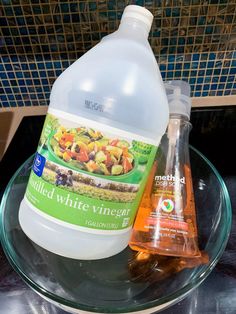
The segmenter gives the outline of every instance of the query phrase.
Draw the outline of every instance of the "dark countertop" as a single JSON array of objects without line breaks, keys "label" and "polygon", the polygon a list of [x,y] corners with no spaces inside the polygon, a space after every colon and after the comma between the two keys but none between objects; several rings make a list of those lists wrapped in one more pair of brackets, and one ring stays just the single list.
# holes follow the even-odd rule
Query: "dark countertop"
[{"label": "dark countertop", "polygon": [[[174,314],[177,312],[184,314],[194,313],[199,314],[230,314],[236,313],[236,241],[236,169],[235,156],[232,151],[232,139],[236,139],[236,107],[231,108],[203,109],[196,109],[192,111],[191,121],[193,125],[193,129],[190,137],[190,143],[202,152],[217,168],[224,180],[228,189],[231,199],[233,211],[233,222],[231,234],[227,247],[222,257],[208,278],[186,298],[177,304],[161,312],[164,314]],[[10,266],[1,248],[0,249],[0,313],[7,314],[15,314],[19,313],[26,314],[43,314],[47,313],[52,314],[61,314],[66,313],[43,299],[24,283],[17,273]],[[1,180],[0,181],[0,198],[8,181],[16,170],[31,154],[35,152],[44,120],[43,116],[33,117],[24,118],[15,135],[0,165]]]}]

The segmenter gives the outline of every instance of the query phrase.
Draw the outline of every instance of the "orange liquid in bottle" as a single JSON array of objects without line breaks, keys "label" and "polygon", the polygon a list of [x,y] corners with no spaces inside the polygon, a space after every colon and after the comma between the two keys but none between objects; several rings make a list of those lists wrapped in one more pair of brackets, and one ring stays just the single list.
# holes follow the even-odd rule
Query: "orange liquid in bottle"
[{"label": "orange liquid in bottle", "polygon": [[[129,245],[134,250],[155,254],[159,254],[172,256],[199,257],[200,253],[197,242],[197,229],[196,222],[194,198],[192,186],[191,172],[188,166],[184,166],[185,173],[184,180],[176,182],[171,181],[166,185],[162,179],[156,187],[155,172],[156,164],[154,164],[149,180],[143,195],[135,222],[131,239]],[[169,175],[169,179],[173,178]],[[162,185],[161,189],[158,185]]]}]

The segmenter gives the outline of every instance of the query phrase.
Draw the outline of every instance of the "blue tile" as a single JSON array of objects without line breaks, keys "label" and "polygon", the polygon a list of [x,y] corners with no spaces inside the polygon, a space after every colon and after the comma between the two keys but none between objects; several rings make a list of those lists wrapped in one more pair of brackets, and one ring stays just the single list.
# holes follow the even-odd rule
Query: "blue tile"
[{"label": "blue tile", "polygon": [[16,107],[17,106],[15,101],[10,101],[9,103],[10,107]]},{"label": "blue tile", "polygon": [[182,63],[178,63],[177,62],[176,67],[177,70],[182,69],[183,65]]},{"label": "blue tile", "polygon": [[217,88],[217,84],[211,84],[211,90],[216,90]]},{"label": "blue tile", "polygon": [[174,63],[168,63],[167,68],[168,71],[173,71],[174,69]]},{"label": "blue tile", "polygon": [[200,57],[200,55],[198,54],[193,54],[192,57],[193,62],[194,61],[198,61]]},{"label": "blue tile", "polygon": [[45,64],[43,63],[38,63],[37,66],[38,64],[38,69],[44,69],[45,68]]},{"label": "blue tile", "polygon": [[38,95],[38,99],[44,99],[45,98],[44,95],[45,94],[39,93]]},{"label": "blue tile", "polygon": [[8,96],[9,101],[10,100],[15,100],[14,95],[10,94]]},{"label": "blue tile", "polygon": [[34,79],[33,81],[35,85],[40,85],[40,80]]},{"label": "blue tile", "polygon": [[21,64],[22,71],[23,70],[28,70],[29,68],[28,64]]},{"label": "blue tile", "polygon": [[17,101],[17,106],[22,107],[24,106],[24,101]]},{"label": "blue tile", "polygon": [[8,93],[6,94],[12,93],[12,89],[10,88],[5,88],[5,93]]},{"label": "blue tile", "polygon": [[230,82],[233,82],[235,79],[235,75],[232,76],[231,74],[229,77],[228,75],[228,80],[226,81]]},{"label": "blue tile", "polygon": [[[96,2],[93,2],[89,3],[89,8],[91,11],[95,11],[97,9],[97,5]],[[111,10],[114,8],[114,4],[112,0],[112,3],[110,0],[108,3],[108,9]]]},{"label": "blue tile", "polygon": [[201,92],[195,92],[194,95],[196,97],[200,97],[201,96]]},{"label": "blue tile", "polygon": [[20,88],[16,87],[13,87],[12,90],[13,93],[20,93]]},{"label": "blue tile", "polygon": [[46,62],[46,68],[48,69],[52,69],[53,67],[51,62]]},{"label": "blue tile", "polygon": [[190,63],[184,63],[184,69],[190,69]]},{"label": "blue tile", "polygon": [[3,79],[7,79],[7,76],[5,72],[0,72],[0,78]]},{"label": "blue tile", "polygon": [[200,62],[200,67],[201,69],[205,69],[206,67],[206,62]]},{"label": "blue tile", "polygon": [[[47,79],[46,79],[41,79],[42,83],[44,86],[50,84],[49,83]],[[46,87],[44,87],[44,88],[45,88]]]},{"label": "blue tile", "polygon": [[213,76],[212,79],[212,83],[217,83],[219,80],[219,76]]},{"label": "blue tile", "polygon": [[195,90],[197,91],[202,90],[202,85],[196,85]]},{"label": "blue tile", "polygon": [[224,69],[221,71],[221,75],[224,74],[225,75],[229,73],[229,69]]},{"label": "blue tile", "polygon": [[17,72],[15,73],[17,78],[23,78],[23,73],[21,72]]},{"label": "blue tile", "polygon": [[15,79],[15,73],[13,72],[8,72],[7,74],[9,79]]},{"label": "blue tile", "polygon": [[183,75],[184,77],[188,77],[190,73],[189,71],[183,71]]},{"label": "blue tile", "polygon": [[199,25],[204,25],[206,22],[206,17],[204,16],[200,16],[199,18],[198,16],[197,23]]},{"label": "blue tile", "polygon": [[198,83],[203,83],[203,79],[204,80],[201,76],[201,78],[197,78],[197,83],[200,84]]},{"label": "blue tile", "polygon": [[65,68],[69,67],[70,64],[69,61],[62,61],[62,65],[64,69]]},{"label": "blue tile", "polygon": [[204,96],[208,96],[208,92],[204,92],[203,91],[202,96],[206,97]]},{"label": "blue tile", "polygon": [[66,13],[70,12],[69,11],[69,4],[60,4],[61,12]]},{"label": "blue tile", "polygon": [[205,76],[205,70],[200,70],[199,72],[198,70],[198,75],[201,76]]},{"label": "blue tile", "polygon": [[166,64],[161,64],[159,65],[160,71],[165,71],[166,69]]},{"label": "blue tile", "polygon": [[19,86],[25,86],[26,84],[25,85],[25,80],[21,79],[19,79],[18,82]]},{"label": "blue tile", "polygon": [[197,76],[197,71],[192,71],[191,70],[190,75],[194,77]]},{"label": "blue tile", "polygon": [[216,58],[216,54],[214,53],[210,53],[209,56],[209,60],[215,60]]},{"label": "blue tile", "polygon": [[192,86],[193,85],[196,83],[196,78],[190,78],[189,82]]},{"label": "blue tile", "polygon": [[27,92],[27,88],[25,87],[20,87],[20,89],[22,93],[26,93]]},{"label": "blue tile", "polygon": [[8,80],[2,80],[2,85],[5,86],[10,86],[10,84]]},{"label": "blue tile", "polygon": [[[12,65],[10,64],[4,64],[6,71],[11,71],[12,69]],[[2,66],[3,68],[3,65]]]},{"label": "blue tile", "polygon": [[213,61],[209,61],[207,64],[207,68],[214,68],[214,62]]},{"label": "blue tile", "polygon": [[236,67],[230,69],[230,73],[228,74],[236,74]]},{"label": "blue tile", "polygon": [[3,107],[9,107],[9,102],[7,101],[3,101],[2,104]]},{"label": "blue tile", "polygon": [[221,75],[220,80],[220,82],[226,82],[227,80],[227,76],[225,76]]},{"label": "blue tile", "polygon": [[44,78],[47,77],[47,72],[45,71],[39,71],[39,76],[40,78]]},{"label": "blue tile", "polygon": [[[20,30],[20,34],[23,35],[28,35],[28,29],[25,27],[20,27],[19,30]],[[24,41],[25,39],[26,39],[25,37]],[[26,42],[24,42],[24,43],[25,43]]]},{"label": "blue tile", "polygon": [[30,63],[29,66],[30,69],[32,70],[36,69],[36,64],[32,63]]},{"label": "blue tile", "polygon": [[223,95],[223,91],[217,91],[216,94],[218,96],[222,96]]},{"label": "blue tile", "polygon": [[[14,16],[14,13],[12,7],[8,7],[6,6],[5,5],[4,10],[6,14],[6,16],[10,17],[8,16]],[[10,4],[8,3],[4,3],[4,1],[2,1],[4,5],[5,4]]]},{"label": "blue tile", "polygon": [[24,17],[16,17],[17,22],[19,26],[27,25],[26,24]]},{"label": "blue tile", "polygon": [[34,78],[38,78],[39,76],[39,75],[38,71],[33,71],[31,72],[33,77]]},{"label": "blue tile", "polygon": [[175,72],[175,77],[181,77],[181,71],[175,71],[174,74]]},{"label": "blue tile", "polygon": [[226,89],[231,89],[233,85],[233,83],[227,83],[226,85]]},{"label": "blue tile", "polygon": [[205,91],[209,90],[210,85],[208,84],[204,84],[203,87],[204,92]]},{"label": "blue tile", "polygon": [[226,84],[218,84],[218,89],[224,89],[225,85]]},{"label": "blue tile", "polygon": [[8,26],[7,18],[3,17],[0,17],[0,25],[3,26]]},{"label": "blue tile", "polygon": [[212,34],[213,32],[213,27],[208,25],[205,29],[205,34]]},{"label": "blue tile", "polygon": [[219,75],[221,72],[221,70],[219,69],[215,69],[213,72],[214,75]]},{"label": "blue tile", "polygon": [[3,94],[2,96],[0,93],[0,97],[1,101],[6,101],[7,100],[7,96]]},{"label": "blue tile", "polygon": [[58,69],[56,68],[62,68],[62,64],[59,62],[54,62],[54,68]]},{"label": "blue tile", "polygon": [[172,79],[173,77],[173,72],[167,72],[167,77],[168,79]]},{"label": "blue tile", "polygon": [[22,96],[18,94],[19,95],[15,95],[16,100],[22,100]]},{"label": "blue tile", "polygon": [[186,38],[182,37],[181,37],[179,38],[178,39],[178,43],[175,39],[174,44],[182,45],[185,45],[186,41]]}]

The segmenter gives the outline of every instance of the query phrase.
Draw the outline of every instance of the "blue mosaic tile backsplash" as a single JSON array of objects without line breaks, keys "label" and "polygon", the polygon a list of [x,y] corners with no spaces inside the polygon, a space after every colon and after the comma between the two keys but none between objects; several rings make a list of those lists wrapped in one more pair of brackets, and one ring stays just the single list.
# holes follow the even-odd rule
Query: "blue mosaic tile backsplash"
[{"label": "blue mosaic tile backsplash", "polygon": [[192,96],[199,97],[236,95],[236,0],[182,0],[150,1],[106,1],[102,0],[92,1],[55,1],[2,0],[0,7],[0,46],[1,52],[0,75],[0,107],[14,107],[48,105],[51,86],[60,73],[84,53],[98,42],[101,38],[117,29],[124,7],[128,4],[144,5],[154,14],[155,18],[149,39],[159,65],[164,80],[181,79],[188,81],[192,88]]}]

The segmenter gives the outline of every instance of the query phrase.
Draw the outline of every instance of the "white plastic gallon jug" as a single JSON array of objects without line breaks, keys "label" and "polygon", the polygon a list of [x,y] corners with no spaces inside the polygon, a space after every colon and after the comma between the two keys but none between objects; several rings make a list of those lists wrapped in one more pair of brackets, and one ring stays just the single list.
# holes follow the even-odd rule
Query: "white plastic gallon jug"
[{"label": "white plastic gallon jug", "polygon": [[105,38],[62,73],[54,83],[50,98],[50,104],[32,169],[26,192],[19,211],[20,225],[27,236],[38,245],[50,251],[63,256],[80,259],[97,259],[109,257],[120,252],[127,246],[135,214],[160,140],[167,126],[169,113],[167,99],[158,66],[148,41],[148,36],[153,18],[152,14],[143,7],[131,5],[126,7],[118,30]]}]

